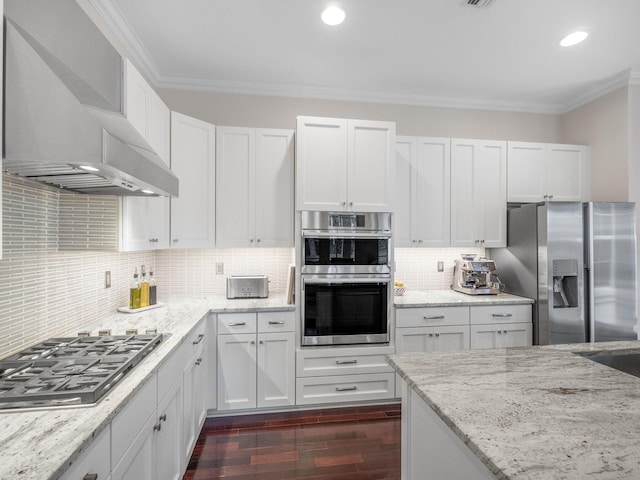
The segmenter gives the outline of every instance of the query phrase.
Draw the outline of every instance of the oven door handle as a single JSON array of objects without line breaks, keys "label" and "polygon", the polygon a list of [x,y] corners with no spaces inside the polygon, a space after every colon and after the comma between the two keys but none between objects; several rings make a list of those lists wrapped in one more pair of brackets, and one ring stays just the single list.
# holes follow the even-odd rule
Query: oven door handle
[{"label": "oven door handle", "polygon": [[390,284],[391,280],[390,276],[361,278],[344,277],[334,278],[319,278],[314,276],[309,278],[302,277],[302,285],[303,287],[308,284],[337,285],[348,283],[360,284],[373,283],[385,283]]},{"label": "oven door handle", "polygon": [[302,236],[306,238],[322,238],[345,239],[370,238],[387,239],[391,238],[391,232],[384,231],[376,232],[364,232],[342,231],[329,231],[307,230],[302,230]]}]

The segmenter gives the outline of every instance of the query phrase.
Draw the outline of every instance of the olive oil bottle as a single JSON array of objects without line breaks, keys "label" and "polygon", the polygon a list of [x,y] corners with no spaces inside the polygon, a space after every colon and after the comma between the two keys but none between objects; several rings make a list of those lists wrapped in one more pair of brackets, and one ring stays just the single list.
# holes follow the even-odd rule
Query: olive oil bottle
[{"label": "olive oil bottle", "polygon": [[153,275],[153,269],[154,268],[150,267],[149,278],[149,305],[155,305],[157,301],[157,284],[155,279]]},{"label": "olive oil bottle", "polygon": [[141,274],[142,276],[140,284],[140,288],[141,292],[140,297],[140,306],[145,307],[149,306],[149,283],[146,277],[145,268],[143,264],[141,267]]},{"label": "olive oil bottle", "polygon": [[130,309],[136,309],[141,307],[141,291],[140,282],[138,276],[137,267],[136,267],[133,278],[133,281],[130,287],[130,291],[129,306]]}]

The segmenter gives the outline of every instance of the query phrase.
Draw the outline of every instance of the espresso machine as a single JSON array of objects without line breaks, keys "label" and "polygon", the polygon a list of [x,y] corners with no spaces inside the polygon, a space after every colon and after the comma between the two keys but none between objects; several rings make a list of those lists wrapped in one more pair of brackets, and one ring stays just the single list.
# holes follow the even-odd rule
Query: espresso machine
[{"label": "espresso machine", "polygon": [[495,261],[477,257],[476,255],[462,255],[455,263],[452,289],[459,292],[472,295],[479,295],[498,294],[500,291],[500,281],[496,273]]}]

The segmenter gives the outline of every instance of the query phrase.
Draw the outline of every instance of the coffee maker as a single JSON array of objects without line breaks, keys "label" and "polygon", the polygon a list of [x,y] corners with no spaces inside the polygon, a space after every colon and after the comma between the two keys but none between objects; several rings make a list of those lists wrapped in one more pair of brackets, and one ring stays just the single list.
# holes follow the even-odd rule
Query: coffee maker
[{"label": "coffee maker", "polygon": [[452,289],[459,292],[472,295],[477,295],[498,294],[500,291],[500,281],[496,273],[495,261],[480,258],[476,255],[468,254],[470,255],[462,255],[455,263]]}]

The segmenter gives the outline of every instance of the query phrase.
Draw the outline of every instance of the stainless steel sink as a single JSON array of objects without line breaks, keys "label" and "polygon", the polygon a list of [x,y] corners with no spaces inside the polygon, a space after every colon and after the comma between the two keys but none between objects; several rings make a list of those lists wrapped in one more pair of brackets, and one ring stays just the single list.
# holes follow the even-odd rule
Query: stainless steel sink
[{"label": "stainless steel sink", "polygon": [[633,351],[625,350],[623,351],[605,351],[582,353],[576,353],[579,355],[587,359],[607,366],[640,378],[640,351],[635,350]]}]

